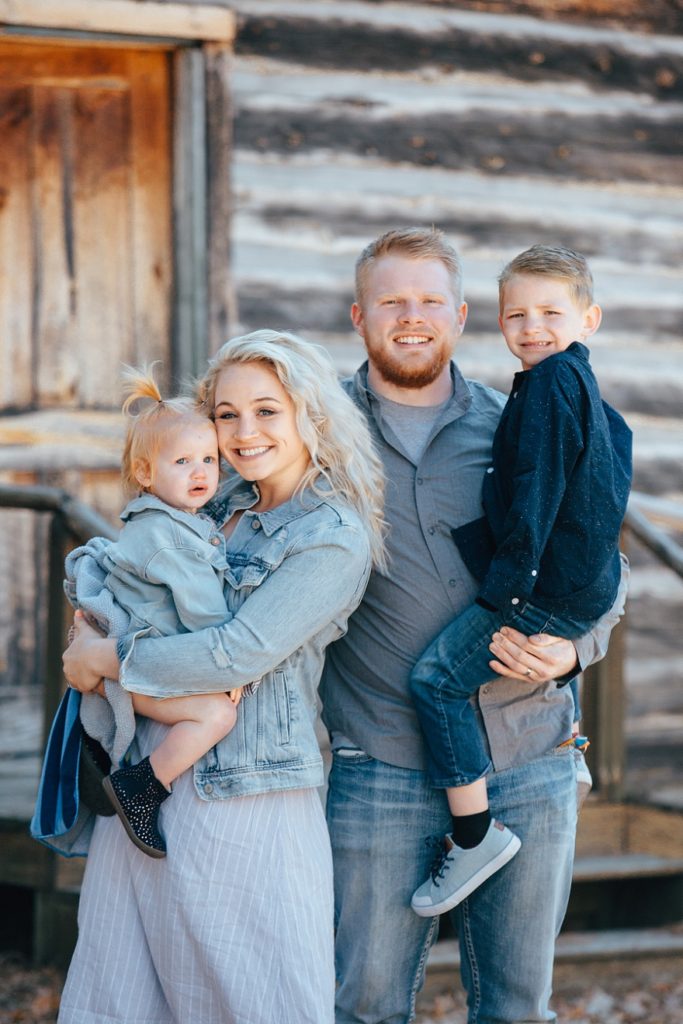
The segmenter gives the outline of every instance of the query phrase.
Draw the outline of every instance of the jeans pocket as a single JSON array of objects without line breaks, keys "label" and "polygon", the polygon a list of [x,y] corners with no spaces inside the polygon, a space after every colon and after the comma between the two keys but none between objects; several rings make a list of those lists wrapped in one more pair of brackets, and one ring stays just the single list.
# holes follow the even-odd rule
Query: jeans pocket
[{"label": "jeans pocket", "polygon": [[359,748],[341,747],[332,752],[333,757],[339,764],[354,765],[366,764],[371,762],[374,759],[364,751]]}]

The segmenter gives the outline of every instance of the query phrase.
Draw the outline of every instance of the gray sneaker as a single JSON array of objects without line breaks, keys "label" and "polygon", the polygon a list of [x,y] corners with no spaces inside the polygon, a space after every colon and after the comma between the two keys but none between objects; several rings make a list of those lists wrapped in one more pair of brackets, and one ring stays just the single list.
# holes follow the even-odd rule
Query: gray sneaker
[{"label": "gray sneaker", "polygon": [[412,909],[421,917],[435,916],[452,909],[465,899],[480,885],[509,861],[517,852],[521,845],[520,839],[500,822],[492,819],[484,839],[473,849],[462,849],[455,845],[449,834],[445,838],[443,854],[435,865],[429,879],[414,892],[411,902]]}]

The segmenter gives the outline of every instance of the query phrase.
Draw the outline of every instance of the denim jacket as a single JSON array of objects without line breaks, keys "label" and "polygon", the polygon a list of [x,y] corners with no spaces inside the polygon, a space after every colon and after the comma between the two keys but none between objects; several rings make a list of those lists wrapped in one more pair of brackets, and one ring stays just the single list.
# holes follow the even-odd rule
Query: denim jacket
[{"label": "denim jacket", "polygon": [[133,630],[151,626],[161,636],[221,624],[227,617],[223,586],[226,563],[224,536],[211,518],[200,512],[194,515],[172,507],[149,493],[130,501],[121,514],[124,526],[117,540],[105,549],[101,564],[107,572],[106,586],[116,600],[130,615]]},{"label": "denim jacket", "polygon": [[259,498],[255,489],[239,478],[230,480],[206,510],[222,526],[236,510],[245,510],[226,543],[225,598],[230,619],[220,626],[160,639],[140,631],[121,662],[120,683],[128,690],[160,697],[226,691],[262,677],[262,683],[250,699],[239,703],[236,728],[194,766],[194,781],[199,796],[207,800],[322,785],[322,762],[315,731],[317,692],[326,645],[344,634],[348,618],[362,598],[371,568],[370,541],[357,513],[335,498],[324,499],[309,491],[268,512],[250,511]]}]

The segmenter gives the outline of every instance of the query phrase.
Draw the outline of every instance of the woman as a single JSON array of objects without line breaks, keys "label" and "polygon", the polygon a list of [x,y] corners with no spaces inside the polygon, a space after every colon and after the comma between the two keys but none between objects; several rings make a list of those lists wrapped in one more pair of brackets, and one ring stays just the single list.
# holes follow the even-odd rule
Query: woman
[{"label": "woman", "polygon": [[[259,680],[261,684],[240,703],[236,728],[178,781],[160,816],[169,852],[165,860],[151,860],[129,843],[117,818],[97,818],[79,908],[79,938],[62,999],[60,1024],[188,1024],[324,1024],[333,1021],[334,985],[331,856],[317,787],[323,782],[322,763],[315,736],[316,693],[326,645],[341,635],[364,590],[372,562],[382,562],[381,474],[364,421],[338,384],[332,365],[322,351],[292,335],[261,331],[225,343],[200,386],[201,401],[214,413],[221,454],[235,471],[208,509],[223,529],[227,542],[226,625],[158,640],[139,634],[126,651],[80,622],[64,660],[66,679],[83,693],[96,687],[102,677],[117,678],[127,690],[162,696],[226,691]],[[145,757],[163,737],[165,726],[141,718],[136,734],[138,753]]]}]

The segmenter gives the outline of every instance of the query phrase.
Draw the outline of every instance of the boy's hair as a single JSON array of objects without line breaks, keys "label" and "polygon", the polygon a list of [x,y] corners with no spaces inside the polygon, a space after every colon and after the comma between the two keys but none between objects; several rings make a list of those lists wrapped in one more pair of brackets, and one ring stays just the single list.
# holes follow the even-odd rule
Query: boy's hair
[{"label": "boy's hair", "polygon": [[499,302],[502,310],[505,287],[512,277],[519,275],[529,275],[546,276],[562,280],[567,283],[571,297],[579,308],[584,309],[593,304],[593,278],[586,259],[583,255],[565,247],[536,244],[517,256],[506,265],[498,278],[499,290]]},{"label": "boy's hair", "polygon": [[389,255],[400,255],[422,260],[435,259],[440,260],[445,266],[450,276],[453,293],[457,304],[461,304],[463,300],[462,269],[460,259],[456,251],[448,242],[444,233],[436,228],[413,227],[388,231],[372,242],[362,251],[355,265],[355,291],[356,301],[362,306],[363,291],[369,266],[382,257]]},{"label": "boy's hair", "polygon": [[340,385],[334,365],[326,350],[289,332],[264,329],[227,341],[210,361],[208,370],[198,384],[198,398],[206,414],[213,417],[217,382],[222,371],[234,364],[256,363],[265,365],[275,374],[294,405],[297,429],[312,462],[299,485],[298,492],[308,487],[323,497],[333,495],[346,501],[357,510],[369,533],[373,560],[376,565],[384,565],[383,537],[384,533],[383,505],[384,481],[382,466],[373,444],[366,419]]},{"label": "boy's hair", "polygon": [[[129,498],[138,494],[142,489],[135,472],[141,464],[146,464],[151,469],[167,432],[186,422],[207,419],[195,400],[187,397],[163,399],[154,376],[154,364],[136,368],[124,365],[122,371],[123,387],[125,398],[122,408],[123,413],[129,418],[122,459],[122,484],[125,495]],[[133,412],[132,407],[135,403],[146,399],[154,403],[139,411]]]}]

